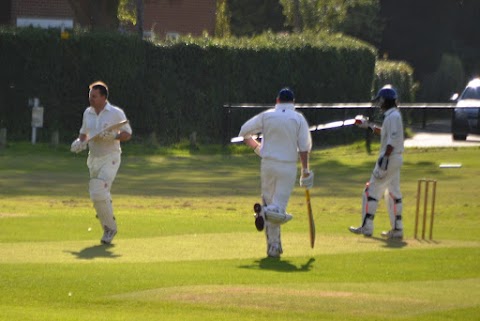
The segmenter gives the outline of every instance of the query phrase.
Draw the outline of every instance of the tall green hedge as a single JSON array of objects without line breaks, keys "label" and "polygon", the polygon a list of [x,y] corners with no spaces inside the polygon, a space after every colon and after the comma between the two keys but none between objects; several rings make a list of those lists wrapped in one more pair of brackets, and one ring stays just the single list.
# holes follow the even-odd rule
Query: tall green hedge
[{"label": "tall green hedge", "polygon": [[[58,130],[62,141],[68,142],[77,136],[82,113],[88,104],[88,84],[96,80],[104,80],[110,87],[110,101],[124,109],[132,124],[136,139],[142,140],[154,134],[161,143],[168,144],[186,138],[194,131],[200,139],[209,142],[220,142],[224,140],[225,117],[223,105],[231,103],[273,103],[277,92],[282,86],[289,86],[295,91],[297,102],[301,103],[366,101],[370,98],[375,65],[376,51],[371,46],[341,35],[282,35],[266,34],[252,39],[232,38],[222,41],[209,38],[186,38],[173,43],[151,43],[132,36],[119,34],[74,32],[69,39],[61,40],[59,30],[25,29],[0,29],[0,65],[2,69],[0,76],[0,127],[7,127],[9,139],[27,139],[30,131],[30,110],[27,105],[28,97],[39,97],[45,109],[44,127],[40,132],[40,138],[47,140],[52,131]],[[236,115],[242,120],[249,115],[246,111]]]}]

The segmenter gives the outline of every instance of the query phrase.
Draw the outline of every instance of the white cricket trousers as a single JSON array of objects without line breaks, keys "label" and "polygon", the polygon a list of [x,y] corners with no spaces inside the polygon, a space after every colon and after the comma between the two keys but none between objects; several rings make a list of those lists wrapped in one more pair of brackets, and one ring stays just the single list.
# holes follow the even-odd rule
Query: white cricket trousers
[{"label": "white cricket trousers", "polygon": [[89,155],[87,159],[87,165],[89,169],[90,177],[92,179],[96,178],[105,181],[108,185],[108,191],[110,191],[112,184],[116,177],[121,162],[121,158],[120,153],[113,153],[100,157],[93,157]]},{"label": "white cricket trousers", "polygon": [[261,185],[262,197],[266,205],[273,205],[278,207],[282,211],[285,213],[289,199],[295,184],[297,172],[297,166],[296,162],[283,162],[267,159],[262,159],[261,164]]},{"label": "white cricket trousers", "polygon": [[[89,156],[87,160],[87,164],[90,174],[91,184],[93,183],[95,187],[95,191],[90,190],[91,197],[96,210],[97,216],[104,231],[110,230],[117,231],[117,225],[115,221],[110,191],[113,181],[114,181],[120,165],[121,161],[120,153],[112,153],[101,157],[93,157]],[[100,191],[98,189],[98,180],[103,181]],[[91,196],[93,191],[95,197]]]},{"label": "white cricket trousers", "polygon": [[[368,191],[366,190],[363,195],[362,224],[363,224],[366,214],[374,215],[378,208],[378,203],[383,195],[385,199],[392,229],[403,229],[403,223],[401,217],[403,209],[402,198],[400,187],[400,170],[403,163],[403,158],[402,154],[392,154],[389,158],[388,169],[385,177],[381,178],[376,178],[372,173],[368,186]],[[367,196],[373,198],[374,200],[367,199]]]},{"label": "white cricket trousers", "polygon": [[375,178],[372,173],[369,183],[369,195],[375,199],[380,200],[386,191],[392,196],[396,199],[401,199],[402,195],[400,189],[400,169],[403,163],[403,158],[402,154],[392,154],[389,158],[388,169],[386,175],[382,179]]}]

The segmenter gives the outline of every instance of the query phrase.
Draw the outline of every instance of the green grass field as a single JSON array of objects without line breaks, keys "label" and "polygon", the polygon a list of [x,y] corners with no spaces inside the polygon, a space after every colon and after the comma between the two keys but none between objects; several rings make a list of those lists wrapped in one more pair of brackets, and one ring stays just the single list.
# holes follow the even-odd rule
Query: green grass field
[{"label": "green grass field", "polygon": [[[315,172],[315,186],[311,192],[317,235],[315,249],[310,249],[304,192],[299,186],[295,188],[288,209],[295,218],[282,228],[284,253],[281,259],[266,259],[264,234],[254,229],[252,205],[260,199],[259,176],[259,158],[241,148],[232,149],[229,153],[197,152],[193,154],[181,149],[142,152],[141,148],[132,144],[125,146],[121,168],[112,191],[119,230],[113,246],[100,246],[101,231],[88,195],[88,174],[85,154],[72,155],[66,146],[53,150],[47,146],[19,144],[0,151],[0,320],[256,320],[479,320],[480,312],[480,158],[480,148],[436,149],[407,149],[402,174],[405,234],[404,241],[388,242],[379,237],[382,230],[389,229],[388,216],[383,200],[376,215],[374,237],[368,238],[351,234],[346,228],[360,223],[361,194],[376,159],[375,153],[367,156],[362,144],[319,150],[312,153],[311,166]],[[414,240],[413,235],[417,180],[424,177],[438,179],[434,241]],[[441,169],[440,163],[463,163],[461,168]]]}]

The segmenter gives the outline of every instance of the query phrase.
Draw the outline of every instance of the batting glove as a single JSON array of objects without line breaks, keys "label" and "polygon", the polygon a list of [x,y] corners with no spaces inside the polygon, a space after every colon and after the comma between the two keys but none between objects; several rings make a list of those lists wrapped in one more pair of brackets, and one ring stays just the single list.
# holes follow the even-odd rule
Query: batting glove
[{"label": "batting glove", "polygon": [[386,176],[387,172],[386,170],[382,170],[377,163],[372,173],[372,174],[375,178],[380,179],[384,178]]},{"label": "batting glove", "polygon": [[101,133],[100,133],[98,137],[99,139],[107,141],[111,141],[116,139],[117,137],[117,132],[113,131],[105,131]]},{"label": "batting glove", "polygon": [[386,171],[388,167],[389,159],[389,157],[384,155],[381,155],[378,159],[377,163],[380,169]]},{"label": "batting glove", "polygon": [[362,115],[357,115],[355,118],[355,125],[356,125],[360,128],[365,128],[365,129],[370,127],[370,123],[368,119]]},{"label": "batting glove", "polygon": [[304,177],[303,178],[303,173],[300,177],[299,181],[299,185],[306,188],[307,189],[309,189],[313,187],[314,178],[314,174],[313,171],[309,171],[308,176]]},{"label": "batting glove", "polygon": [[78,153],[86,149],[87,147],[87,142],[85,141],[82,142],[78,137],[73,143],[72,141],[71,148],[71,152]]}]

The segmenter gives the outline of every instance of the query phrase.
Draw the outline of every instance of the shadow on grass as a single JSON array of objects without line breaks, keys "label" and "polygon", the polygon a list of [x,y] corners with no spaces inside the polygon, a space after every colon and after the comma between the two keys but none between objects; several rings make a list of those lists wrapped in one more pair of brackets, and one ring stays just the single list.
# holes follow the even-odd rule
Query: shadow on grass
[{"label": "shadow on grass", "polygon": [[79,252],[75,252],[69,251],[67,251],[78,258],[76,259],[87,260],[92,260],[96,258],[110,258],[114,259],[121,256],[111,252],[110,249],[114,246],[112,245],[105,245],[101,244],[103,245],[98,245],[90,247],[85,248]]},{"label": "shadow on grass", "polygon": [[254,261],[254,263],[250,265],[244,265],[239,267],[242,268],[249,269],[272,270],[282,272],[307,272],[312,269],[312,265],[315,260],[314,258],[310,258],[305,264],[298,267],[286,260],[282,260],[281,258],[276,258],[268,257],[260,260]]},{"label": "shadow on grass", "polygon": [[376,237],[370,237],[370,238],[381,242],[384,243],[383,247],[394,248],[402,248],[406,246],[407,244],[408,243],[403,240],[393,239],[388,239]]}]

